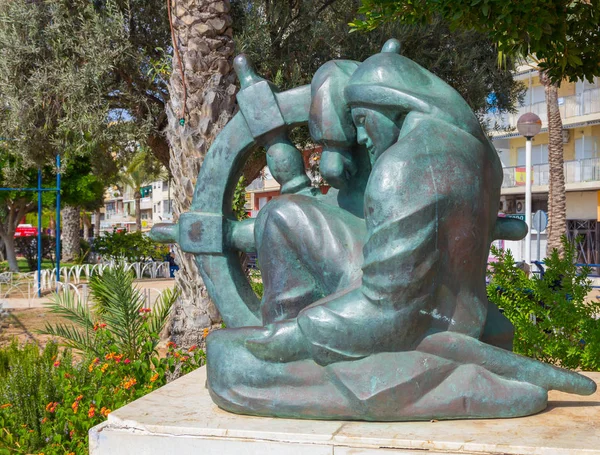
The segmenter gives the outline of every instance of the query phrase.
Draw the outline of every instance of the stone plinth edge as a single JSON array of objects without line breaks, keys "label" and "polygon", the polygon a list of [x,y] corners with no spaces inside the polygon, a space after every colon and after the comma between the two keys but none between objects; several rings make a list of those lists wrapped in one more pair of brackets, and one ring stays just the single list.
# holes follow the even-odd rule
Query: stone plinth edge
[{"label": "stone plinth edge", "polygon": [[[214,405],[205,387],[207,370],[201,368],[110,414],[108,420],[90,430],[90,455],[156,454],[203,455],[221,454],[316,455],[402,455],[473,454],[549,455],[600,455],[600,392],[584,397],[551,391],[548,409],[536,415],[513,419],[503,419],[388,423],[293,420],[243,416],[227,413]],[[600,373],[587,373],[596,382],[600,382]]]}]

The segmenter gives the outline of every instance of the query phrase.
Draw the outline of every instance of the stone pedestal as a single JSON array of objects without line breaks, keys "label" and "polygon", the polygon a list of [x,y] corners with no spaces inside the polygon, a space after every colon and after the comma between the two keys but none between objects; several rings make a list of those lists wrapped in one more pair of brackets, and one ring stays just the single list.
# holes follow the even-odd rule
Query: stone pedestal
[{"label": "stone pedestal", "polygon": [[[551,392],[549,406],[545,411],[533,416],[512,419],[391,423],[292,420],[243,416],[227,413],[214,406],[205,387],[206,369],[202,368],[110,414],[107,421],[90,430],[90,455],[163,455],[167,454],[188,455],[224,455],[228,454],[253,455],[417,455],[466,454],[583,455],[600,454],[600,392],[588,397]],[[600,373],[589,373],[589,377],[600,383]]]}]

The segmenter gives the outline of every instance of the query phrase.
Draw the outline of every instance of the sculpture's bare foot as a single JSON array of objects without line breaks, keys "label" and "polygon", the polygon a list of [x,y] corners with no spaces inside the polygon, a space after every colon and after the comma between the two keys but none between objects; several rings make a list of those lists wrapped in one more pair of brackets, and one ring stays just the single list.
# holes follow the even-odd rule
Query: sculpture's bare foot
[{"label": "sculpture's bare foot", "polygon": [[307,343],[298,326],[296,320],[287,320],[266,326],[265,330],[261,331],[259,336],[248,338],[245,343],[246,348],[257,358],[271,362],[287,362],[305,359],[310,357],[310,353],[307,347]]},{"label": "sculpture's bare foot", "polygon": [[480,365],[495,374],[510,380],[533,384],[545,390],[559,390],[564,392],[585,395],[593,394],[596,390],[596,383],[589,378],[572,371],[566,370],[489,345],[473,338],[459,333],[451,332],[439,332],[424,338],[417,348],[418,351],[438,356],[462,364],[469,364]]}]

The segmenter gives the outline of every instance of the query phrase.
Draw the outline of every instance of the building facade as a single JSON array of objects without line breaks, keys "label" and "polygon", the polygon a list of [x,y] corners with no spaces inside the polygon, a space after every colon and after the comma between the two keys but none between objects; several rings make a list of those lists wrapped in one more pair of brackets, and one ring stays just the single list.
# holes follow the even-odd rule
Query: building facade
[{"label": "building facade", "polygon": [[[123,230],[128,232],[136,230],[135,203],[134,192],[133,188],[127,188],[122,192],[113,187],[107,190],[105,194],[104,205],[100,212],[100,232]],[[142,197],[140,201],[142,228],[142,232],[148,232],[155,223],[166,222],[171,222],[173,218],[172,213],[172,204],[169,181],[156,181],[147,184],[140,189]],[[97,222],[93,216],[92,223]]]},{"label": "building facade", "polygon": [[[568,235],[573,238],[581,236],[582,240],[579,244],[579,262],[598,263],[600,259],[600,233],[598,219],[600,204],[600,85],[597,79],[592,83],[582,81],[575,83],[563,82],[559,90],[559,107],[563,124],[564,167],[566,188],[567,226]],[[527,86],[524,104],[517,113],[500,116],[489,115],[487,120],[511,131],[493,133],[493,142],[503,163],[504,173],[500,211],[510,216],[524,217],[525,205],[525,140],[516,130],[517,119],[524,113],[532,112],[538,115],[542,121],[542,130],[532,141],[532,212],[548,209],[548,191],[549,177],[547,116],[544,87],[540,84],[538,71],[524,70],[514,76]],[[524,258],[524,242],[506,242],[505,246],[510,248],[518,261]],[[532,231],[532,259],[536,259],[537,253],[536,244],[537,232]],[[545,255],[545,231],[540,234],[542,259]]]}]

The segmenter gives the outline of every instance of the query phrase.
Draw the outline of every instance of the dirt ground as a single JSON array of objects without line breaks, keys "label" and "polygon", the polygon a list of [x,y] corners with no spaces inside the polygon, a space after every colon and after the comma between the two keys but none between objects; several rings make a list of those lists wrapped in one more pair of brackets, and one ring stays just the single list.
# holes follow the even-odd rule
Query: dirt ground
[{"label": "dirt ground", "polygon": [[35,342],[43,346],[53,337],[38,334],[37,331],[43,329],[47,323],[54,324],[58,322],[69,322],[59,316],[53,314],[44,308],[29,308],[31,309],[8,310],[9,314],[7,318],[0,320],[0,347],[3,347],[11,343],[13,339],[17,339],[19,343]]}]

